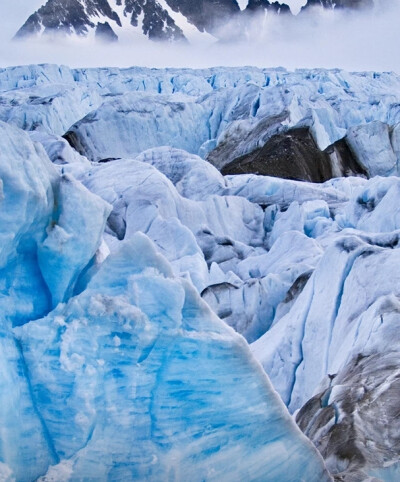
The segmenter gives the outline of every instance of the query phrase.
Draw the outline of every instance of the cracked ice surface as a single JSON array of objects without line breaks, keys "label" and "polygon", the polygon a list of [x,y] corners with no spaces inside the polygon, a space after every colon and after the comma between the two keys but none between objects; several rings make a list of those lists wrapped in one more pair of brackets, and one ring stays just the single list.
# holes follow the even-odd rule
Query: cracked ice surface
[{"label": "cracked ice surface", "polygon": [[[309,440],[298,429],[257,361],[253,357],[245,340],[219,319],[201,298],[191,280],[201,264],[206,278],[209,270],[195,239],[196,222],[209,224],[220,236],[224,232],[239,239],[238,243],[261,243],[263,210],[242,197],[210,196],[209,200],[195,201],[180,196],[171,181],[150,164],[137,161],[121,161],[93,168],[91,179],[95,185],[100,168],[108,181],[108,170],[120,166],[122,179],[113,186],[124,191],[127,212],[142,212],[141,217],[127,215],[124,241],[109,232],[118,221],[110,222],[104,236],[115,239],[107,249],[102,237],[112,207],[69,174],[60,174],[40,144],[33,143],[26,132],[0,122],[2,196],[0,206],[2,245],[0,251],[1,266],[0,381],[0,475],[3,480],[115,480],[119,479],[188,480],[297,480],[298,476],[311,481],[330,480],[322,460]],[[215,220],[231,208],[239,213],[221,227]],[[176,269],[161,253],[165,253],[190,275],[175,276]],[[116,203],[105,183],[101,192],[110,203]],[[153,231],[154,243],[145,234],[146,218]],[[173,235],[184,241],[183,247],[173,250]],[[136,180],[130,193],[123,179]],[[150,206],[159,203],[159,213]]]},{"label": "cracked ice surface", "polygon": [[212,314],[189,283],[174,278],[169,264],[156,251],[146,236],[137,234],[123,244],[116,254],[108,258],[82,294],[72,299],[66,306],[62,305],[45,319],[25,325],[17,331],[28,367],[30,382],[37,397],[37,407],[46,423],[52,448],[58,457],[71,459],[73,467],[71,477],[121,479],[139,479],[212,480],[229,475],[230,480],[267,478],[294,481],[299,474],[308,480],[328,480],[319,461],[305,441],[301,439],[288,415],[284,414],[277,397],[257,364],[250,356],[246,343]]},{"label": "cracked ice surface", "polygon": [[[167,145],[205,156],[216,147],[223,149],[224,159],[215,161],[226,163],[263,145],[271,136],[288,128],[309,127],[318,146],[323,149],[349,134],[353,147],[372,175],[390,172],[398,161],[397,136],[385,131],[385,126],[372,132],[356,131],[359,126],[384,124],[395,129],[400,120],[400,78],[394,73],[349,73],[338,70],[300,70],[241,68],[231,69],[217,68],[195,71],[188,69],[170,69],[160,70],[139,68],[121,69],[72,69],[52,65],[7,68],[0,71],[0,119],[27,130],[43,129],[51,134],[62,135],[69,130],[80,153],[92,160],[106,159],[110,157],[132,157],[145,149]],[[372,165],[363,145],[367,142],[376,144],[374,149],[378,152],[383,141],[393,146],[393,152],[380,153],[379,166]]]},{"label": "cracked ice surface", "polygon": [[[94,476],[112,479],[144,478],[182,480],[329,480],[317,453],[298,430],[255,359],[259,360],[290,412],[300,409],[300,425],[322,452],[333,474],[349,469],[359,476],[389,477],[396,473],[398,373],[399,275],[400,186],[397,171],[399,156],[399,77],[393,74],[243,69],[178,70],[118,69],[71,69],[52,66],[31,66],[0,70],[0,157],[1,198],[0,209],[1,330],[0,413],[0,477],[6,480],[73,479]],[[308,126],[321,149],[344,136],[371,178],[339,178],[317,184],[247,174],[226,177],[202,158],[218,145],[233,157],[245,153],[286,127]],[[346,433],[356,446],[335,443],[337,432]],[[264,121],[273,117],[277,123],[263,131]]]}]

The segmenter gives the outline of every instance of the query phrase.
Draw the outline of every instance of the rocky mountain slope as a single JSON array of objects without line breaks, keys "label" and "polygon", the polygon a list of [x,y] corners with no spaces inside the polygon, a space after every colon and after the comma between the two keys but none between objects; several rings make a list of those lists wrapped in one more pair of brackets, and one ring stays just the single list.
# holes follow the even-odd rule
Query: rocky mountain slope
[{"label": "rocky mountain slope", "polygon": [[191,29],[212,34],[216,33],[222,20],[240,13],[240,8],[235,0],[205,0],[197,1],[165,0],[84,0],[50,0],[31,16],[16,34],[16,38],[21,38],[37,35],[53,33],[74,34],[81,36],[100,34],[99,29],[105,25],[117,35],[122,30],[132,30],[144,35],[153,40],[185,41],[190,34]]},{"label": "rocky mountain slope", "polygon": [[145,478],[184,480],[238,480],[322,481],[334,476],[338,481],[398,480],[400,467],[398,366],[400,361],[398,337],[400,281],[398,272],[400,220],[400,77],[395,74],[351,73],[337,70],[231,69],[81,69],[45,65],[0,69],[1,289],[1,348],[0,475],[6,480],[73,480],[90,477],[127,480]]},{"label": "rocky mountain slope", "polygon": [[[236,0],[68,0],[49,0],[31,15],[17,33],[15,37],[19,39],[42,35],[76,35],[80,37],[92,36],[105,40],[116,40],[121,33],[130,31],[147,37],[152,40],[185,41],[190,40],[194,33],[210,34],[216,39],[226,39],[231,36],[233,28],[235,39],[245,27],[249,19],[253,14],[266,12],[274,14],[292,15],[288,5],[276,1],[262,0],[250,0],[242,12]],[[310,0],[303,10],[316,5],[326,8],[357,8],[372,6],[374,0],[341,0],[337,2],[314,0]],[[231,23],[231,28],[227,31],[225,27],[227,23]]]}]

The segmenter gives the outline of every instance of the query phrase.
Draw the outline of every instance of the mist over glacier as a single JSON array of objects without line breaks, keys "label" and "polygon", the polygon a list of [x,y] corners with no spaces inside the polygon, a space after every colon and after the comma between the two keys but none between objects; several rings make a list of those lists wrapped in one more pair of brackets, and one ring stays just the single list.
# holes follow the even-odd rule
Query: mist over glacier
[{"label": "mist over glacier", "polygon": [[[398,28],[400,9],[398,2],[387,2],[377,10],[353,13],[348,11],[322,11],[290,17],[269,15],[256,16],[247,22],[245,29],[238,30],[237,24],[227,22],[224,26],[224,37],[235,38],[237,41],[218,42],[211,37],[195,39],[190,45],[152,42],[137,33],[129,33],[120,36],[120,41],[114,45],[100,44],[91,39],[47,39],[18,42],[10,40],[25,20],[42,2],[12,2],[8,0],[0,5],[0,15],[2,27],[0,35],[0,65],[4,66],[37,63],[60,63],[75,67],[119,66],[126,67],[133,65],[151,67],[186,67],[199,68],[222,65],[227,66],[252,65],[262,67],[282,66],[289,69],[302,68],[341,68],[352,71],[374,70],[379,71],[400,71],[400,57],[394,53],[393,46],[400,44],[400,32]],[[298,9],[304,1],[290,2],[294,12]]]}]

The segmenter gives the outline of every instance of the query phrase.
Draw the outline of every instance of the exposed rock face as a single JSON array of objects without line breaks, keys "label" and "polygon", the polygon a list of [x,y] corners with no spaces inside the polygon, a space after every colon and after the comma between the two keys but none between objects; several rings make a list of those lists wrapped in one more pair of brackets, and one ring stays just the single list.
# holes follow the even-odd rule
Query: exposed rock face
[{"label": "exposed rock face", "polygon": [[350,176],[357,174],[361,174],[367,177],[368,173],[357,157],[350,148],[346,140],[347,139],[340,139],[326,149],[324,152],[329,156],[332,174],[333,177]]},{"label": "exposed rock face", "polygon": [[[121,19],[117,12],[112,8],[107,0],[47,0],[49,1],[30,17],[17,33],[15,38],[22,38],[43,33],[52,33],[57,32],[65,34],[75,34],[79,36],[85,36],[97,25],[99,18],[104,18],[112,22],[113,27],[122,27]],[[152,40],[183,40],[184,36],[182,31],[157,0],[124,0],[124,4],[119,0],[116,6],[121,7],[123,16],[128,18],[132,27],[139,27],[139,17],[142,17],[142,32]]]},{"label": "exposed rock face", "polygon": [[104,23],[99,22],[97,25],[95,34],[97,39],[102,40],[100,41],[113,42],[118,41],[118,36],[116,35],[108,22],[104,22]]},{"label": "exposed rock face", "polygon": [[308,128],[296,128],[273,136],[264,146],[236,159],[223,167],[221,171],[224,175],[237,174],[251,174],[267,175],[282,178],[315,182],[323,182],[334,177],[346,175],[365,174],[365,170],[361,167],[343,139],[337,142],[325,151],[321,151],[316,144]]},{"label": "exposed rock face", "polygon": [[[32,15],[28,19],[17,33],[15,38],[23,38],[44,33],[59,33],[71,35],[86,36],[93,29],[98,30],[99,19],[104,19],[105,22],[112,22],[107,31],[121,28],[125,16],[132,28],[140,28],[145,36],[153,40],[185,40],[185,34],[175,21],[181,15],[202,32],[217,33],[219,24],[231,16],[241,12],[236,0],[204,0],[200,1],[188,0],[167,0],[166,3],[161,3],[157,0],[118,0],[115,7],[107,0],[48,0],[46,4]],[[107,38],[115,40],[114,36],[110,34]],[[174,13],[180,14],[175,17]]]},{"label": "exposed rock face", "polygon": [[125,0],[124,15],[131,16],[130,22],[132,26],[137,27],[139,26],[139,20],[140,16],[143,16],[142,32],[152,40],[182,40],[185,38],[181,28],[176,25],[173,18],[168,13],[160,4],[157,0]]},{"label": "exposed rock face", "polygon": [[251,173],[298,180],[304,180],[316,182],[324,182],[332,177],[332,172],[328,156],[319,150],[314,141],[308,129],[304,128],[289,130],[291,131],[273,136],[262,148],[258,149],[247,155],[235,160],[223,168],[221,172],[225,175],[232,174],[242,174]]},{"label": "exposed rock face", "polygon": [[232,123],[220,139],[216,148],[209,152],[206,157],[208,161],[221,171],[225,166],[233,164],[239,158],[245,157],[257,149],[257,147],[265,144],[272,136],[277,135],[286,130],[283,124],[288,117],[288,112],[285,110],[279,114],[270,115],[251,125],[244,125],[240,122]]},{"label": "exposed rock face", "polygon": [[246,9],[248,11],[258,11],[262,9],[275,13],[280,14],[292,14],[288,5],[284,3],[280,3],[276,1],[271,2],[268,0],[250,0]]},{"label": "exposed rock face", "polygon": [[[379,470],[370,470],[375,466],[392,466],[392,470],[387,472],[386,477],[392,472],[390,480],[398,480],[399,470],[395,463],[400,446],[400,434],[394,427],[399,414],[400,376],[398,369],[399,355],[397,351],[364,356],[360,354],[336,375],[328,377],[329,386],[313,398],[301,409],[296,418],[301,429],[315,444],[325,459],[329,469],[338,481],[356,481],[367,480],[371,475],[380,476]],[[383,324],[388,318],[399,317],[398,304],[387,304],[380,316]]]},{"label": "exposed rock face", "polygon": [[117,13],[112,10],[107,0],[50,0],[36,12],[32,14],[17,33],[15,38],[21,38],[41,33],[58,32],[66,34],[74,33],[80,36],[87,34],[89,28],[94,28],[95,24],[90,17],[99,16],[106,17],[121,26],[121,23]]}]

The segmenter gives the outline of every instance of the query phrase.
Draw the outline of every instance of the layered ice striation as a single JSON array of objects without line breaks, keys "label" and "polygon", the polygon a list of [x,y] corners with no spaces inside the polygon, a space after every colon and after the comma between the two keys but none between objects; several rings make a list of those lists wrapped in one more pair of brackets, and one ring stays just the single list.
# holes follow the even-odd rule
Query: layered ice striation
[{"label": "layered ice striation", "polygon": [[[4,480],[34,480],[57,460],[49,439],[48,430],[34,398],[25,360],[21,353],[21,348],[13,333],[12,328],[47,314],[66,292],[73,289],[80,270],[92,261],[99,244],[109,207],[105,202],[92,194],[73,178],[64,178],[59,175],[40,144],[34,144],[25,132],[0,122],[1,154],[0,174],[2,185],[0,213],[1,221],[1,292],[0,301],[2,313],[0,331],[1,370],[0,374],[1,400],[0,420],[1,428],[0,458],[2,462],[0,473]],[[96,210],[97,231],[91,232],[95,224],[77,223],[79,219],[84,221],[86,203],[89,208],[88,215]],[[72,244],[81,246],[78,265],[74,265],[77,252],[71,248]],[[86,236],[88,244],[81,242]]]},{"label": "layered ice striation", "polygon": [[222,477],[231,480],[299,480],[330,480],[309,442],[302,438],[258,365],[251,357],[246,343],[213,314],[189,282],[175,278],[170,266],[144,234],[136,234],[104,262],[83,293],[58,308],[42,320],[25,325],[16,332],[28,367],[28,374],[38,409],[45,421],[52,447],[59,460],[68,459],[71,465],[71,478],[107,480],[216,480]]},{"label": "layered ice striation", "polygon": [[[400,460],[398,414],[400,353],[398,347],[400,279],[398,274],[400,229],[398,164],[400,152],[400,82],[396,74],[240,69],[172,70],[126,69],[72,69],[46,65],[5,69],[0,72],[1,240],[1,342],[0,478],[22,480],[132,479],[173,480],[330,480],[319,456],[289,415],[284,403],[322,455],[330,472],[340,480],[396,480]],[[274,175],[284,162],[288,179],[258,175],[259,166]],[[324,174],[318,183],[300,181],[315,170]],[[235,166],[241,175],[225,174],[225,166]],[[311,154],[317,165],[302,167]]]}]

